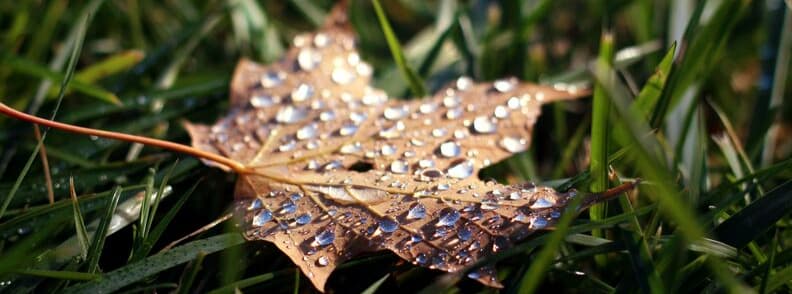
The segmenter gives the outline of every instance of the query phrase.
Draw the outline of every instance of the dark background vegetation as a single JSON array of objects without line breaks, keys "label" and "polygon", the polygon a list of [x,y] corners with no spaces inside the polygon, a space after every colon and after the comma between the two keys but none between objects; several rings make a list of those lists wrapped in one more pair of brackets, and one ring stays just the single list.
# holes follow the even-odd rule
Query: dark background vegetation
[{"label": "dark background vegetation", "polygon": [[[558,187],[572,186],[584,192],[618,184],[621,179],[643,178],[639,191],[585,214],[561,230],[522,243],[511,251],[495,256],[506,292],[664,292],[687,293],[730,291],[783,292],[792,290],[791,210],[792,142],[789,72],[792,37],[789,2],[736,0],[684,1],[621,0],[617,1],[453,1],[386,0],[381,2],[409,64],[431,91],[464,74],[484,81],[506,76],[547,83],[573,83],[597,88],[595,98],[547,106],[538,124],[531,150],[485,171],[482,176],[505,182],[532,181]],[[51,131],[45,140],[52,176],[56,205],[48,204],[46,183],[32,126],[3,117],[0,122],[0,292],[103,291],[110,289],[129,292],[232,292],[314,292],[313,288],[284,255],[266,243],[240,243],[231,220],[192,239],[169,254],[156,254],[162,247],[225,214],[232,201],[234,176],[205,166],[195,159],[148,147],[138,152],[130,144]],[[227,85],[238,58],[247,57],[264,63],[278,60],[294,35],[318,27],[332,1],[176,0],[45,1],[0,1],[0,102],[48,118],[59,104],[56,121],[188,143],[181,120],[211,123],[227,110]],[[387,253],[377,253],[349,262],[329,279],[328,292],[496,291],[471,281],[412,266]],[[84,258],[73,257],[61,248],[78,248],[76,223],[105,219],[116,186],[121,204],[147,188],[156,192],[166,177],[173,191],[150,215],[108,236],[103,247],[95,243]],[[411,97],[417,87],[400,75],[370,1],[351,1],[350,16],[360,39],[362,56],[375,67],[375,84],[397,97]],[[68,191],[68,177],[73,177],[81,209],[77,219]],[[618,178],[606,179],[608,165],[588,163],[606,157]],[[675,60],[663,58],[676,43]],[[653,73],[662,79],[644,88]],[[615,42],[601,41],[608,31]],[[65,79],[71,87],[60,92]],[[147,235],[141,227],[153,227]]]}]

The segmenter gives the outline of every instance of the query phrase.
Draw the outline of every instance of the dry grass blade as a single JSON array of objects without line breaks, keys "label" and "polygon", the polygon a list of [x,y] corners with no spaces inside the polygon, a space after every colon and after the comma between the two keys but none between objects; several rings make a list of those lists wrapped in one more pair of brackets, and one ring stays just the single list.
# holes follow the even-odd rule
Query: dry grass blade
[{"label": "dry grass blade", "polygon": [[54,204],[54,194],[51,174],[50,171],[48,158],[45,146],[38,125],[34,125],[33,128],[36,139],[41,147],[39,150],[40,157],[42,162],[42,167],[44,172],[45,182],[47,191],[47,195],[50,205]]}]

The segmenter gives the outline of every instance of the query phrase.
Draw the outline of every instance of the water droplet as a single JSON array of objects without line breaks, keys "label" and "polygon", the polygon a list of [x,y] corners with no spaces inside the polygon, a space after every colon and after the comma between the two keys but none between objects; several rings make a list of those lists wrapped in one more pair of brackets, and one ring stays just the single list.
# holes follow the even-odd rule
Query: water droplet
[{"label": "water droplet", "polygon": [[468,241],[472,236],[472,232],[467,226],[463,226],[458,232],[457,234],[458,238],[462,241]]},{"label": "water droplet", "polygon": [[305,126],[299,129],[296,134],[297,139],[302,140],[304,140],[309,139],[315,137],[315,136],[317,132],[317,125],[312,123]]},{"label": "water droplet", "polygon": [[342,163],[341,162],[337,160],[332,160],[334,161],[329,162],[322,167],[323,171],[331,171],[339,169],[343,167]]},{"label": "water droplet", "polygon": [[336,116],[334,111],[330,110],[326,111],[324,111],[320,113],[319,118],[321,121],[325,122],[329,121],[334,120]]},{"label": "water droplet", "polygon": [[397,222],[388,218],[384,218],[384,219],[379,220],[379,227],[382,232],[387,233],[391,233],[397,230],[399,226]]},{"label": "water droplet", "polygon": [[359,125],[364,122],[367,118],[368,116],[366,113],[362,112],[351,112],[349,115],[350,120],[352,120],[354,124]]},{"label": "water droplet", "polygon": [[329,245],[333,243],[335,239],[335,235],[331,227],[319,233],[314,237],[314,241],[311,244],[311,246],[316,247],[325,246]]},{"label": "water droplet", "polygon": [[419,106],[419,112],[423,114],[427,114],[432,113],[437,109],[437,105],[430,103],[425,103]]},{"label": "water droplet", "polygon": [[424,253],[419,253],[415,258],[415,263],[420,265],[424,265],[427,263],[428,259],[427,255]]},{"label": "water droplet", "polygon": [[474,119],[473,124],[473,130],[478,133],[486,134],[495,132],[497,127],[496,123],[490,118],[485,116],[479,116]]},{"label": "water droplet", "polygon": [[263,205],[262,201],[260,199],[256,199],[254,200],[253,200],[247,209],[248,210],[250,211],[260,209]]},{"label": "water droplet", "polygon": [[510,91],[514,89],[515,85],[515,81],[511,79],[500,79],[495,81],[494,80],[493,86],[497,91],[501,92],[501,93]]},{"label": "water droplet", "polygon": [[499,146],[509,152],[514,153],[525,151],[527,148],[527,142],[525,139],[512,137],[503,137],[499,142]]},{"label": "water droplet", "polygon": [[312,219],[312,217],[309,213],[305,213],[298,216],[295,220],[298,225],[304,225],[310,223]]},{"label": "water droplet", "polygon": [[518,192],[513,192],[509,194],[509,199],[512,200],[519,200],[521,198],[521,194]]},{"label": "water droplet", "polygon": [[418,164],[420,168],[431,168],[435,166],[435,162],[433,160],[427,159],[423,159],[419,161]]},{"label": "water droplet", "polygon": [[441,183],[443,184],[438,184],[436,188],[437,191],[445,191],[450,189],[450,185],[446,183]]},{"label": "water droplet", "polygon": [[469,273],[468,273],[467,277],[471,279],[478,279],[482,276],[481,275],[479,271],[473,271]]},{"label": "water droplet", "polygon": [[553,207],[555,204],[555,199],[551,199],[546,197],[540,197],[535,200],[535,202],[529,207],[532,209],[541,209]]},{"label": "water droplet", "polygon": [[522,223],[526,223],[527,219],[527,216],[521,212],[519,212],[513,217],[513,221],[519,222]]},{"label": "water droplet", "polygon": [[322,267],[329,265],[329,260],[326,256],[322,256],[317,259],[317,266]]},{"label": "water droplet", "polygon": [[271,212],[268,210],[263,210],[257,214],[253,219],[252,224],[253,226],[258,227],[262,226],[266,223],[272,220],[273,217]]},{"label": "water droplet", "polygon": [[557,219],[558,218],[561,216],[561,212],[557,211],[552,211],[550,214],[551,218]]},{"label": "water droplet", "polygon": [[436,128],[438,129],[433,129],[431,135],[436,138],[443,137],[447,135],[447,130],[443,128]]},{"label": "water droplet", "polygon": [[297,210],[297,206],[293,201],[289,200],[290,201],[285,201],[281,206],[280,214],[289,214],[293,213]]},{"label": "water droplet", "polygon": [[296,142],[295,140],[291,140],[286,143],[283,144],[278,147],[278,151],[282,152],[286,152],[294,150],[296,147]]},{"label": "water droplet", "polygon": [[302,83],[296,87],[291,93],[290,96],[293,101],[300,102],[305,101],[313,97],[314,93],[314,88],[310,85],[303,83]]},{"label": "water droplet", "polygon": [[413,235],[412,234],[410,242],[411,241],[413,243],[417,243],[423,241],[423,238],[421,236],[417,235]]},{"label": "water droplet", "polygon": [[390,168],[391,172],[398,174],[403,174],[408,172],[409,168],[408,164],[406,161],[400,160],[396,160],[391,163]]},{"label": "water droplet", "polygon": [[392,145],[386,144],[387,145],[383,145],[380,150],[381,154],[385,156],[389,156],[394,154],[397,152],[397,148],[396,147]]},{"label": "water droplet", "polygon": [[505,106],[499,105],[495,108],[494,112],[494,116],[499,119],[504,119],[508,117],[509,115],[509,111]]},{"label": "water droplet", "polygon": [[386,139],[393,139],[397,138],[401,136],[401,133],[406,127],[402,121],[398,121],[396,124],[387,129],[383,130],[382,130],[378,133],[379,137]]},{"label": "water droplet", "polygon": [[356,133],[358,129],[358,126],[353,124],[346,124],[340,128],[338,132],[340,136],[348,136],[352,135]]},{"label": "water droplet", "polygon": [[462,76],[464,77],[459,77],[456,82],[456,87],[458,90],[465,91],[469,89],[473,86],[473,82],[471,78],[470,77]]},{"label": "water droplet", "polygon": [[398,120],[403,118],[408,114],[409,110],[406,106],[394,106],[392,107],[388,107],[384,110],[383,115],[386,119],[391,120]]},{"label": "water droplet", "polygon": [[298,64],[302,70],[313,70],[318,66],[321,61],[322,57],[319,52],[311,48],[302,48],[298,54]]},{"label": "water droplet", "polygon": [[343,145],[338,151],[342,154],[350,154],[357,153],[361,151],[361,146],[360,142],[355,142],[357,143]]},{"label": "water droplet", "polygon": [[460,155],[461,153],[461,149],[460,145],[456,142],[452,141],[448,141],[443,143],[442,143],[439,148],[440,154],[445,157],[450,158],[456,157]]},{"label": "water droplet", "polygon": [[445,226],[451,226],[455,225],[458,220],[460,219],[461,215],[457,210],[451,209],[444,209],[440,214],[440,216],[436,225],[436,226],[440,227]]},{"label": "water droplet", "polygon": [[288,105],[279,110],[276,116],[276,121],[280,123],[291,124],[299,122],[306,118],[308,114],[308,110],[303,107],[296,107]]},{"label": "water droplet", "polygon": [[547,220],[544,220],[546,219],[539,217],[535,217],[531,223],[531,227],[535,229],[541,229],[545,228],[548,224]]},{"label": "water droplet", "polygon": [[448,109],[445,115],[446,118],[451,120],[460,118],[462,116],[463,110],[461,107],[458,107],[454,108]]},{"label": "water droplet", "polygon": [[269,107],[273,105],[274,101],[272,97],[268,95],[256,95],[251,98],[250,102],[253,107],[260,108]]},{"label": "water droplet", "polygon": [[260,81],[262,87],[265,88],[271,88],[279,86],[284,82],[285,76],[283,73],[280,73],[272,71],[267,71],[262,77]]},{"label": "water droplet", "polygon": [[308,170],[315,170],[320,167],[318,161],[314,160],[310,160],[306,165],[305,169]]},{"label": "water droplet", "polygon": [[356,77],[353,72],[348,70],[349,69],[338,67],[337,67],[332,70],[331,77],[332,81],[340,85],[345,85],[350,83],[355,80]]},{"label": "water droplet", "polygon": [[460,179],[466,178],[472,175],[474,167],[472,161],[468,160],[463,160],[453,163],[448,169],[446,173],[449,177]]},{"label": "water droplet", "polygon": [[426,215],[426,210],[423,204],[418,203],[413,206],[408,212],[407,216],[405,217],[408,219],[423,219]]},{"label": "water droplet", "polygon": [[445,96],[443,99],[443,106],[447,107],[448,108],[452,108],[460,105],[460,98],[457,96]]}]

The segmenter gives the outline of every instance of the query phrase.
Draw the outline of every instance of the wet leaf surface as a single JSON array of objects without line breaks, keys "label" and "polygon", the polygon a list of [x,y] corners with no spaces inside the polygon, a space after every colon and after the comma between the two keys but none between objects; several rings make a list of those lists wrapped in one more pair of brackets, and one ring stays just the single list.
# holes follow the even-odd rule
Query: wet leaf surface
[{"label": "wet leaf surface", "polygon": [[[287,255],[319,289],[323,289],[327,278],[338,265],[362,252],[388,250],[416,265],[449,272],[460,271],[483,256],[501,251],[536,231],[552,228],[575,193],[564,193],[531,184],[506,185],[478,180],[477,173],[481,169],[527,149],[542,104],[582,96],[574,91],[530,84],[507,78],[488,83],[477,83],[463,76],[432,97],[407,101],[390,99],[385,92],[369,86],[372,70],[355,51],[355,40],[342,11],[337,9],[320,31],[297,36],[285,57],[277,63],[265,66],[246,60],[240,62],[231,82],[231,112],[212,126],[185,124],[196,148],[231,159],[245,168],[234,168],[209,160],[207,164],[240,173],[236,188],[237,212],[242,216],[245,239],[270,241]],[[485,267],[468,276],[494,288],[500,286],[493,268]]]}]

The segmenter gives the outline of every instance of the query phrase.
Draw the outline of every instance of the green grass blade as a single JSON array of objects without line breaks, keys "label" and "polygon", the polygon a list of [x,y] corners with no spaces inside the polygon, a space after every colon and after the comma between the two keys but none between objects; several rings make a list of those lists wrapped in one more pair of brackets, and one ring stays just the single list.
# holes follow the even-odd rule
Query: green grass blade
[{"label": "green grass blade", "polygon": [[87,231],[82,212],[80,211],[80,207],[74,187],[73,178],[70,178],[70,192],[72,204],[73,212],[73,219],[78,242],[80,247],[80,256],[83,261],[87,258],[90,245],[90,238]]},{"label": "green grass blade", "polygon": [[[589,169],[592,180],[590,188],[592,192],[597,193],[602,192],[607,190],[609,186],[609,169],[608,158],[610,135],[610,127],[609,123],[610,119],[610,99],[600,83],[597,83],[594,90],[593,101],[593,111],[591,127],[591,146],[590,165]],[[599,55],[597,59],[597,65],[605,67],[612,66],[614,51],[614,37],[612,33],[608,32],[604,32],[601,37],[600,44]],[[589,217],[593,220],[599,220],[604,218],[606,213],[607,208],[606,203],[600,203],[592,206],[589,210]],[[598,265],[604,266],[606,262],[606,257],[600,255],[595,258]],[[603,232],[595,229],[591,234],[596,237],[603,237]],[[608,79],[614,79],[616,75],[610,75]],[[612,83],[612,81],[605,81],[605,83]]]},{"label": "green grass blade", "polygon": [[224,249],[244,243],[244,239],[238,234],[225,234],[191,242],[175,248],[169,251],[148,257],[103,275],[101,279],[73,286],[65,289],[64,293],[106,293],[116,291],[124,287],[157,273],[195,259],[200,254],[211,254]]},{"label": "green grass blade", "polygon": [[568,207],[556,224],[555,229],[549,236],[544,244],[542,249],[538,252],[527,271],[519,283],[519,293],[534,293],[540,284],[541,280],[550,270],[549,268],[553,261],[556,253],[568,233],[569,226],[578,213],[577,209],[584,197],[576,197],[570,203]]},{"label": "green grass blade", "polygon": [[145,256],[148,255],[153,247],[160,238],[168,226],[198,186],[201,181],[199,180],[186,192],[180,197],[176,204],[174,204],[151,231],[141,252],[139,255]]},{"label": "green grass blade", "polygon": [[390,275],[391,274],[387,274],[375,282],[363,291],[361,294],[372,294],[376,293],[376,292],[387,279]]},{"label": "green grass blade", "polygon": [[88,273],[97,273],[99,260],[103,250],[110,223],[114,214],[122,193],[122,190],[120,186],[116,186],[113,191],[112,196],[107,201],[105,209],[105,213],[99,224],[99,226],[93,236],[93,239],[90,247],[88,251],[88,257],[87,261],[88,267]]},{"label": "green grass blade", "polygon": [[40,270],[42,269],[25,269],[23,270],[16,271],[13,273],[24,275],[34,276],[48,278],[65,280],[86,281],[94,280],[102,276],[97,274],[80,272],[66,271]]},{"label": "green grass blade", "polygon": [[392,56],[404,79],[408,81],[413,95],[419,97],[425,97],[428,93],[421,78],[413,71],[407,63],[398,40],[398,39],[393,31],[382,7],[378,0],[373,0],[372,2],[381,28],[385,37]]},{"label": "green grass blade", "polygon": [[715,228],[714,233],[718,240],[729,245],[739,248],[743,247],[773,226],[778,220],[787,215],[792,211],[792,181],[789,181],[771,190],[763,197],[758,199],[729,218]]},{"label": "green grass blade", "polygon": [[197,257],[189,263],[186,267],[181,279],[180,278],[179,286],[175,292],[179,294],[186,294],[191,293],[190,290],[191,289],[196,277],[202,268],[202,264],[204,259],[206,255],[202,252],[198,252]]},{"label": "green grass blade", "polygon": [[235,282],[213,290],[209,291],[208,294],[235,293],[237,289],[241,289],[269,281],[277,277],[283,276],[294,273],[296,269],[287,269],[263,274],[241,280]]}]

